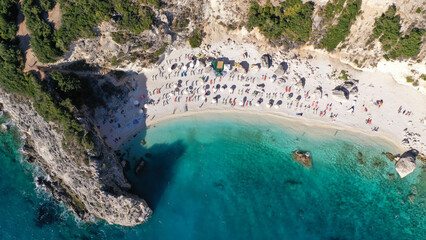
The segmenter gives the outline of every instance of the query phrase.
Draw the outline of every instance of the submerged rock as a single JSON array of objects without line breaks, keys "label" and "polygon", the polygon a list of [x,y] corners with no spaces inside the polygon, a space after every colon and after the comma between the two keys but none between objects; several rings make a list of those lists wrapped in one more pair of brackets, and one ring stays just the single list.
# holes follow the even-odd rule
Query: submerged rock
[{"label": "submerged rock", "polygon": [[135,169],[135,174],[138,174],[142,172],[146,165],[146,163],[145,159],[141,157],[138,164],[137,163],[137,167]]},{"label": "submerged rock", "polygon": [[398,161],[395,166],[396,171],[397,171],[401,178],[403,178],[405,177],[412,172],[413,172],[416,167],[416,163],[415,161],[418,154],[418,151],[413,149],[404,153]]},{"label": "submerged rock", "polygon": [[392,180],[393,178],[394,180],[395,174],[391,173],[388,173],[387,175],[388,179]]},{"label": "submerged rock", "polygon": [[390,161],[395,161],[395,158],[396,156],[389,152],[382,152],[382,154],[386,156]]},{"label": "submerged rock", "polygon": [[365,163],[363,160],[363,154],[360,152],[358,152],[358,162],[362,165],[366,164]]},{"label": "submerged rock", "polygon": [[292,153],[294,161],[300,162],[302,164],[309,169],[312,167],[312,162],[311,157],[309,152],[305,152],[295,151]]}]

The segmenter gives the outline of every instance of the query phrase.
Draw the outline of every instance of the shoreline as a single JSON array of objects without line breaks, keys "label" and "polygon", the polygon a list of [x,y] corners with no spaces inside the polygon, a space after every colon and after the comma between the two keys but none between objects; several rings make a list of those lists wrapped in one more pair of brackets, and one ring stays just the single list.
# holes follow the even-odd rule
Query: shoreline
[{"label": "shoreline", "polygon": [[[338,131],[347,132],[354,135],[363,135],[369,138],[384,140],[397,150],[394,150],[398,153],[405,151],[404,147],[397,143],[392,137],[390,133],[378,136],[366,131],[362,130],[336,122],[336,125],[330,125],[315,119],[310,119],[288,116],[282,113],[271,112],[253,111],[231,110],[207,109],[199,111],[190,111],[183,113],[163,116],[151,121],[147,122],[146,128],[143,128],[130,134],[124,138],[122,143],[117,150],[131,140],[132,136],[139,133],[145,129],[147,130],[151,127],[155,127],[156,124],[162,123],[168,120],[173,120],[195,116],[207,116],[211,114],[217,114],[232,115],[230,116],[226,116],[227,119],[238,118],[244,115],[253,115],[265,119],[266,115],[275,119],[273,120],[283,120],[286,122],[279,122],[273,121],[273,122],[282,126],[284,125],[291,124],[309,128],[314,128],[320,131],[332,130],[332,132]],[[342,136],[341,134],[337,134],[337,136]]]},{"label": "shoreline", "polygon": [[[101,133],[106,139],[107,144],[114,150],[118,150],[132,137],[150,126],[164,120],[198,114],[219,113],[265,115],[273,116],[309,127],[318,127],[346,131],[384,140],[392,144],[396,150],[400,152],[414,148],[422,152],[426,152],[426,112],[421,106],[426,100],[426,96],[410,87],[399,84],[391,74],[378,71],[373,72],[357,69],[330,56],[317,52],[307,53],[296,56],[299,52],[280,53],[271,53],[273,61],[270,67],[260,67],[263,55],[255,45],[226,41],[213,44],[209,49],[177,49],[165,55],[163,61],[156,66],[146,69],[139,75],[129,77],[130,91],[127,102],[114,102],[110,104],[118,110],[114,112],[98,114],[97,120]],[[210,73],[209,62],[206,66],[190,67],[194,62],[188,58],[196,55],[217,58],[225,58],[236,62],[245,62],[250,64],[246,72],[241,72],[239,68],[232,66],[225,77],[213,77]],[[334,91],[338,86],[345,86],[350,92],[349,97],[337,96]],[[276,73],[282,62],[288,63],[288,69],[282,73]],[[142,112],[133,101],[140,102],[146,111]],[[346,72],[349,76],[347,80],[341,80],[341,72]],[[175,70],[166,70],[174,63],[179,64]],[[376,104],[381,98],[384,103],[382,107]],[[306,86],[301,84],[301,78],[306,78]],[[257,64],[259,69],[251,70]],[[295,116],[300,113],[304,113],[302,117]],[[234,90],[231,94],[231,85]],[[175,88],[178,81],[179,87]],[[203,94],[207,91],[211,94]],[[319,96],[318,89],[321,88]]]}]

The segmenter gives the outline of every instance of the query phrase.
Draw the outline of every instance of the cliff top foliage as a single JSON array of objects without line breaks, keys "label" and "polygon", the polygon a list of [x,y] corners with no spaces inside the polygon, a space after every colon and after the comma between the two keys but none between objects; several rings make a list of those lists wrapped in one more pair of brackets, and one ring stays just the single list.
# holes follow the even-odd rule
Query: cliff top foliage
[{"label": "cliff top foliage", "polygon": [[311,19],[314,7],[312,2],[303,3],[301,0],[289,0],[280,3],[279,6],[274,6],[269,2],[262,6],[260,6],[257,2],[253,1],[250,4],[250,8],[248,16],[248,25],[249,29],[256,27],[258,27],[263,34],[270,39],[277,40],[283,38],[296,42],[304,43],[309,39],[312,26],[312,21]]},{"label": "cliff top foliage", "polygon": [[[22,54],[18,47],[19,43],[15,38],[16,30],[14,34],[4,35],[0,38],[0,87],[9,92],[18,94],[32,100],[34,109],[47,121],[55,122],[59,128],[64,134],[64,144],[72,154],[81,161],[87,162],[88,157],[85,153],[85,149],[93,149],[94,145],[90,138],[88,133],[78,121],[74,117],[74,108],[69,99],[61,100],[63,99],[54,98],[48,87],[40,82],[32,73],[23,73],[23,59]],[[5,24],[0,24],[0,32],[6,32],[13,28],[16,29],[16,20],[13,18],[9,18],[7,14],[17,9],[18,0],[0,0],[0,17],[6,21]],[[44,37],[43,32],[39,36]],[[36,22],[38,19],[32,19]]]},{"label": "cliff top foliage", "polygon": [[337,20],[339,22],[335,25],[331,25],[327,30],[327,33],[321,41],[319,46],[328,50],[328,51],[332,51],[336,48],[338,44],[344,41],[346,37],[350,34],[350,30],[351,26],[356,19],[356,17],[360,12],[362,0],[335,0],[327,3],[325,7],[325,21],[331,21],[336,15],[339,16]]},{"label": "cliff top foliage", "polygon": [[34,0],[25,0],[22,5],[23,11],[27,21],[27,26],[31,33],[31,47],[40,62],[47,63],[56,61],[60,57],[68,50],[71,42],[79,38],[91,38],[97,36],[94,29],[100,22],[109,20],[115,13],[117,18],[117,23],[120,28],[134,34],[138,34],[150,28],[152,24],[154,15],[150,6],[160,7],[160,1],[156,0],[142,0],[138,2],[115,0],[77,0],[71,1],[63,0],[59,0],[62,16],[61,26],[57,31],[44,18],[46,14],[54,5],[51,0],[44,0],[40,1]]},{"label": "cliff top foliage", "polygon": [[190,46],[193,48],[195,48],[200,46],[202,42],[202,38],[201,31],[199,29],[195,29],[190,36],[189,39]]},{"label": "cliff top foliage", "polygon": [[391,5],[386,12],[382,14],[378,19],[377,17],[374,27],[372,36],[373,40],[378,38],[382,45],[383,50],[386,52],[385,58],[397,59],[398,58],[408,58],[417,56],[420,52],[420,48],[422,43],[422,38],[425,33],[425,29],[414,28],[407,34],[404,37],[402,32],[400,32],[401,28],[400,20],[401,21],[400,16],[396,14],[397,10],[395,5]]}]

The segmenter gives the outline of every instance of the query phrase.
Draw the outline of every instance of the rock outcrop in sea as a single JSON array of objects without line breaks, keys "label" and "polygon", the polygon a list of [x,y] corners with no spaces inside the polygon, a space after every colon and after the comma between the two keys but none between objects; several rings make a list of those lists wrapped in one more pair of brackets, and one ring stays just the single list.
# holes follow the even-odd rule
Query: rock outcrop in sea
[{"label": "rock outcrop in sea", "polygon": [[30,102],[15,95],[0,90],[0,102],[4,111],[8,113],[16,122],[17,126],[26,138],[26,142],[24,148],[25,154],[29,155],[31,160],[37,162],[51,179],[38,179],[38,183],[42,185],[57,199],[67,205],[71,212],[77,215],[84,221],[89,221],[95,217],[103,219],[112,224],[117,224],[125,226],[132,226],[142,223],[151,216],[152,211],[144,200],[127,192],[131,187],[123,173],[123,169],[115,155],[109,151],[99,136],[95,137],[97,154],[93,154],[88,165],[82,162],[75,161],[75,157],[66,152],[62,146],[63,136],[56,131],[53,123],[45,121],[33,108]]},{"label": "rock outcrop in sea", "polygon": [[396,171],[397,171],[401,178],[403,178],[407,176],[409,174],[413,172],[416,167],[416,160],[417,156],[419,153],[418,151],[413,149],[414,150],[410,150],[402,154],[400,158],[397,162],[395,166]]},{"label": "rock outcrop in sea", "polygon": [[310,169],[312,166],[312,160],[309,152],[306,152],[294,151],[292,154],[294,160],[302,164],[307,168]]}]

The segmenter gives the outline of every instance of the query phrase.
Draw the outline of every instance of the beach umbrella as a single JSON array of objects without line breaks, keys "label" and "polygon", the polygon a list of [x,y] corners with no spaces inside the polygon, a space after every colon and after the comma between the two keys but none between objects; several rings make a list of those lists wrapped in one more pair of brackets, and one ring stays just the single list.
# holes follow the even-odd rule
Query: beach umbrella
[{"label": "beach umbrella", "polygon": [[213,91],[215,94],[217,92],[217,88],[214,88]]},{"label": "beach umbrella", "polygon": [[183,90],[185,91],[183,92],[186,96],[187,95],[189,94],[187,90]]},{"label": "beach umbrella", "polygon": [[144,108],[147,109],[148,108],[148,104],[144,104]]},{"label": "beach umbrella", "polygon": [[189,66],[192,68],[194,67],[194,63],[191,62]]},{"label": "beach umbrella", "polygon": [[172,69],[170,68],[168,68],[168,72],[171,73],[172,71]]},{"label": "beach umbrella", "polygon": [[260,105],[257,101],[255,104],[256,107],[259,107]]},{"label": "beach umbrella", "polygon": [[269,103],[267,103],[265,104],[267,108],[271,108],[272,105]]},{"label": "beach umbrella", "polygon": [[233,89],[231,87],[229,90],[229,93],[232,93],[233,91]]},{"label": "beach umbrella", "polygon": [[200,61],[198,60],[196,60],[194,67],[194,68],[198,68],[200,65]]},{"label": "beach umbrella", "polygon": [[241,106],[245,105],[244,104],[243,101],[240,101],[239,104]]},{"label": "beach umbrella", "polygon": [[139,101],[135,100],[134,103],[134,105],[138,105],[139,103]]},{"label": "beach umbrella", "polygon": [[202,93],[206,93],[206,91],[204,88],[202,89],[201,90]]},{"label": "beach umbrella", "polygon": [[205,96],[201,96],[201,99],[204,100],[207,98]]},{"label": "beach umbrella", "polygon": [[224,90],[224,88],[220,88],[220,91],[223,92]]},{"label": "beach umbrella", "polygon": [[182,67],[182,71],[186,71],[187,69],[187,67],[185,65]]},{"label": "beach umbrella", "polygon": [[138,112],[140,113],[138,114],[143,114],[143,110],[141,109],[140,108]]},{"label": "beach umbrella", "polygon": [[174,92],[170,92],[170,96],[175,96]]},{"label": "beach umbrella", "polygon": [[279,105],[275,105],[274,108],[277,109],[279,108]]},{"label": "beach umbrella", "polygon": [[217,103],[217,101],[214,97],[212,100],[212,103]]}]

